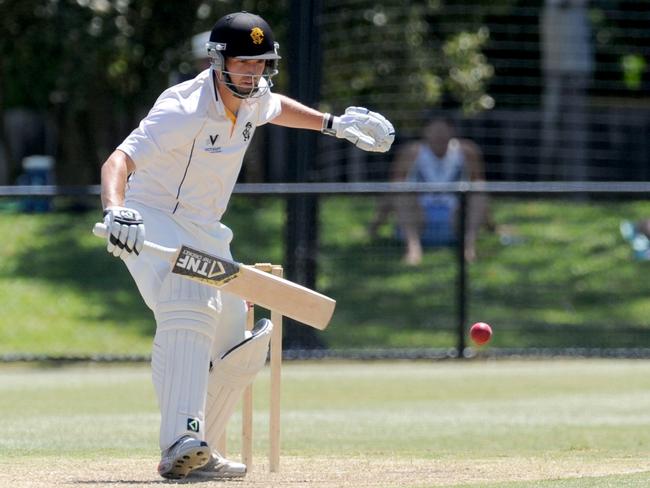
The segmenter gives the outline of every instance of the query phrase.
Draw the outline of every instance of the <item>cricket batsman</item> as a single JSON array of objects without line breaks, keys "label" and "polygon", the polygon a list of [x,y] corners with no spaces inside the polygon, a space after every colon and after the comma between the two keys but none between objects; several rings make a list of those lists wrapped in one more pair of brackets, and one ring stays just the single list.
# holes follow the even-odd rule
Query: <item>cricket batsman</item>
[{"label": "cricket batsman", "polygon": [[243,391],[266,362],[272,324],[267,320],[260,321],[251,335],[245,333],[246,305],[243,299],[171,273],[169,263],[148,254],[140,254],[146,234],[148,239],[168,247],[179,248],[182,243],[230,259],[231,230],[221,223],[240,170],[244,156],[257,127],[266,123],[317,131],[347,140],[364,151],[388,152],[396,131],[384,116],[361,107],[349,107],[340,117],[322,113],[285,96],[271,92],[273,76],[278,73],[279,47],[267,22],[253,13],[237,12],[225,16],[216,22],[205,47],[212,65],[192,79],[165,90],[136,129],[119,145],[102,166],[101,175],[104,222],[108,228],[107,251],[124,261],[148,307],[153,311],[156,327],[152,353],[152,376],[161,416],[159,441],[162,454],[157,473],[167,479],[182,479],[189,475],[215,479],[243,477],[247,466],[226,459],[214,449]]}]

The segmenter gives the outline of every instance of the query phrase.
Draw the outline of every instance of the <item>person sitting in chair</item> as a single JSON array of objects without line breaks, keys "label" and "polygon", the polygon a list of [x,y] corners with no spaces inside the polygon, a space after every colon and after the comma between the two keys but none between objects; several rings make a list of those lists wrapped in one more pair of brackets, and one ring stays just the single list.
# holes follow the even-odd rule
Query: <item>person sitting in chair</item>
[{"label": "person sitting in chair", "polygon": [[[435,118],[423,130],[422,139],[405,145],[397,153],[391,169],[390,180],[396,182],[429,182],[446,183],[462,181],[485,181],[483,158],[480,148],[470,140],[456,138],[452,121],[442,118]],[[432,193],[428,194],[395,194],[381,201],[377,214],[370,226],[370,235],[376,235],[377,229],[393,211],[397,215],[398,231],[406,246],[404,261],[413,266],[422,261],[423,246],[438,246],[453,245],[457,240],[457,215],[459,203],[457,194],[447,193]],[[476,258],[475,243],[480,227],[489,223],[487,194],[472,194],[468,200],[465,258],[471,262]]]}]

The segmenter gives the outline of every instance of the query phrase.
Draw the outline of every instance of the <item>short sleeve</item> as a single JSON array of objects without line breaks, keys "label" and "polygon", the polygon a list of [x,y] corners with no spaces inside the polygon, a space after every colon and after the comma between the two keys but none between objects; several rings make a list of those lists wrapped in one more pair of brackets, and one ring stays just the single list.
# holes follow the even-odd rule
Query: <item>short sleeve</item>
[{"label": "short sleeve", "polygon": [[195,114],[188,113],[179,100],[173,96],[166,96],[164,92],[156,102],[146,117],[141,121],[139,125],[117,148],[129,155],[136,165],[141,168],[158,160],[161,154],[180,148],[192,143],[193,139],[198,132],[201,121]]},{"label": "short sleeve", "polygon": [[[258,99],[259,106],[257,126],[262,125],[267,123],[276,117],[281,114],[281,101],[279,96],[273,93],[268,89],[265,94]],[[262,79],[265,84],[266,80]]]}]

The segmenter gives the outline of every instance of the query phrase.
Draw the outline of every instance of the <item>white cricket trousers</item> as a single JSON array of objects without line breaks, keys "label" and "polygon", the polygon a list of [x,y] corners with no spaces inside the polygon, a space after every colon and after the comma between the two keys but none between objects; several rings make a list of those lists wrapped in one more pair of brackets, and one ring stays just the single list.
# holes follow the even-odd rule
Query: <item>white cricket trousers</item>
[{"label": "white cricket trousers", "polygon": [[[209,369],[211,361],[222,356],[227,351],[245,339],[246,303],[239,297],[171,273],[171,264],[144,251],[138,256],[129,256],[125,262],[146,304],[154,313],[157,328],[152,351],[152,374],[161,412],[160,448],[167,449],[181,436],[188,434],[200,439],[205,437],[204,421]],[[147,206],[127,199],[125,206],[139,211],[143,218],[147,240],[166,247],[177,248],[184,244],[232,260],[229,246],[232,238],[232,230],[220,223],[210,226],[200,226]]]}]

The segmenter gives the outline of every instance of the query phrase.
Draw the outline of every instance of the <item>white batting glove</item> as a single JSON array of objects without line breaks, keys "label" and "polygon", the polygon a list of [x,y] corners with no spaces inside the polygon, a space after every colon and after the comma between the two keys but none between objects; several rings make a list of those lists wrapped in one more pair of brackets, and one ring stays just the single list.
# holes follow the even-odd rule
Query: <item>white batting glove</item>
[{"label": "white batting glove", "polygon": [[109,206],[104,211],[104,223],[108,229],[107,242],[107,251],[114,256],[125,259],[134,252],[137,255],[141,252],[145,238],[145,229],[142,218],[137,210],[119,206]]},{"label": "white batting glove", "polygon": [[395,130],[392,124],[382,115],[362,107],[348,107],[342,116],[336,116],[326,113],[323,119],[322,133],[329,135],[346,139],[362,150],[374,152],[385,152],[389,150],[395,138]]}]

